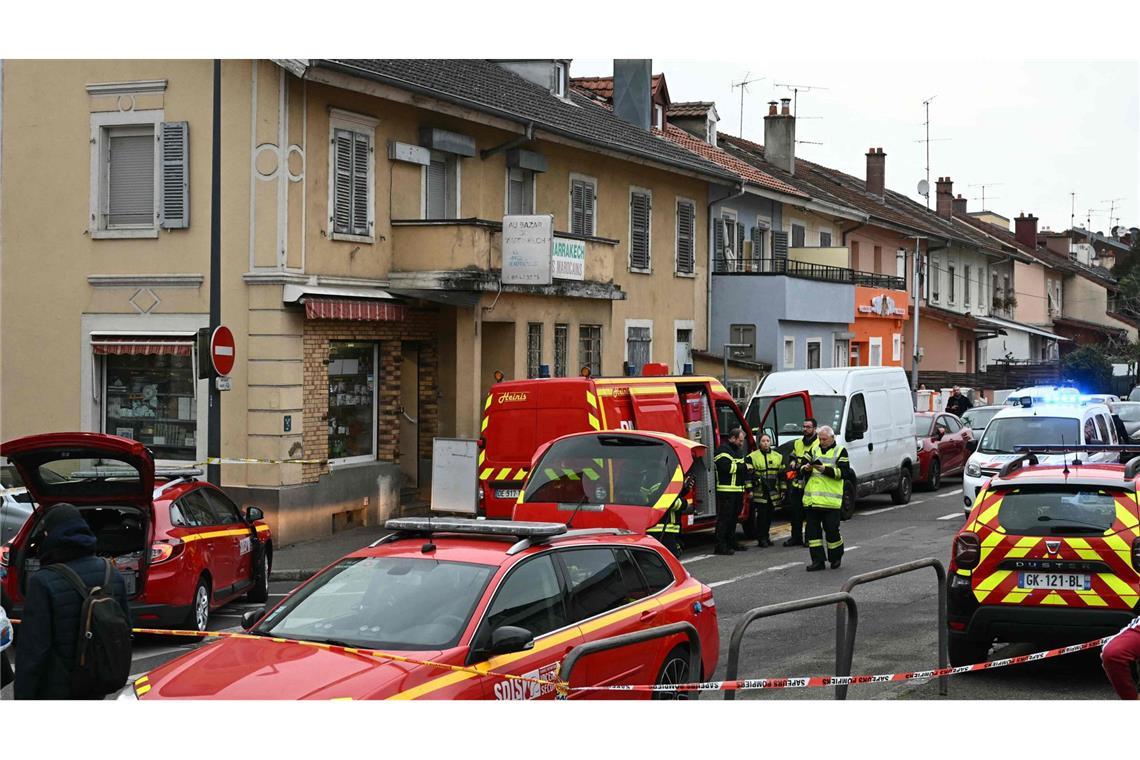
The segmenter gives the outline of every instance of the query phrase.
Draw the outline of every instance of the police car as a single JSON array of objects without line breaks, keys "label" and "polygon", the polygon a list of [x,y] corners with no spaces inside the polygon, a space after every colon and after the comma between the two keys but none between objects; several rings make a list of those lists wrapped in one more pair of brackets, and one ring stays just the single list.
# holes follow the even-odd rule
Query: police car
[{"label": "police car", "polygon": [[[716,612],[711,589],[695,579],[654,539],[618,528],[571,529],[562,523],[436,518],[400,518],[385,525],[396,532],[333,563],[269,611],[249,613],[243,624],[250,636],[224,639],[201,647],[146,674],[123,690],[122,699],[553,699],[558,666],[571,650],[583,643],[678,622],[690,622],[699,633],[701,673],[689,673],[689,638],[678,634],[583,657],[571,675],[571,685],[673,684],[697,680],[715,669],[719,644]],[[568,696],[646,698],[649,692],[585,692]],[[684,696],[677,692],[658,692],[659,696]]]},{"label": "police car", "polygon": [[[993,641],[1073,644],[1115,633],[1140,612],[1140,514],[1137,503],[1137,488],[1140,483],[1140,455],[1125,465],[1089,461],[1091,456],[1128,450],[1131,455],[1140,454],[1140,447],[1065,447],[1027,447],[986,481],[953,544],[948,581],[949,657],[953,666],[983,662]],[[1046,456],[1062,459],[1056,464],[1041,463]]]},{"label": "police car", "polygon": [[[1022,395],[1016,406],[1010,405],[998,412],[989,422],[967,461],[963,481],[964,510],[968,513],[982,484],[997,473],[1004,465],[1018,457],[1016,446],[1120,445],[1108,406],[1094,403],[1082,404],[1075,394],[1067,393],[1058,396]],[[1118,462],[1118,453],[1101,449],[1089,454],[1089,461],[1104,462]],[[1061,463],[1061,456],[1040,454],[1041,463]]]}]

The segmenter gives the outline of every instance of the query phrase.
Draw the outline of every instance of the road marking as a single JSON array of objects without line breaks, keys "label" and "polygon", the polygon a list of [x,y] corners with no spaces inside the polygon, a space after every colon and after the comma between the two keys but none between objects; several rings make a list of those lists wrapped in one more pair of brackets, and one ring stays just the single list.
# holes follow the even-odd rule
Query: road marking
[{"label": "road marking", "polygon": [[724,580],[715,582],[708,584],[710,588],[714,588],[731,583],[747,579],[771,572],[792,568],[801,563],[797,561],[767,568]]},{"label": "road marking", "polygon": [[682,560],[682,564],[687,564],[703,560],[709,558],[714,555],[708,554],[700,555],[684,560]]},{"label": "road marking", "polygon": [[937,518],[937,520],[948,520],[956,518],[962,518],[965,516],[963,512],[960,511],[945,515]]},{"label": "road marking", "polygon": [[913,502],[910,504],[903,504],[869,511],[856,513],[857,515],[866,516],[871,516],[895,510],[906,507],[919,502]]},{"label": "road marking", "polygon": [[950,496],[963,493],[963,489],[959,488],[959,489],[945,493],[946,494],[939,494],[941,495],[945,495]]}]

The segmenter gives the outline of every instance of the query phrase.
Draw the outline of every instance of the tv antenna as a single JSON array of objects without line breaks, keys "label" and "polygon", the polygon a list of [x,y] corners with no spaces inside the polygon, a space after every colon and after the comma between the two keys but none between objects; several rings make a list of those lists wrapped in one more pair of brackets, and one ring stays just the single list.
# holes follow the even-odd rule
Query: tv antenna
[{"label": "tv antenna", "polygon": [[760,77],[749,80],[750,71],[745,74],[743,81],[732,83],[731,87],[734,89],[739,87],[741,91],[740,98],[740,118],[738,136],[743,138],[743,124],[744,102],[744,96],[747,91],[748,85],[764,80],[766,77]]},{"label": "tv antenna", "polygon": [[929,196],[930,176],[930,142],[935,141],[944,141],[952,138],[930,138],[930,123],[929,110],[930,102],[938,95],[933,95],[922,101],[925,109],[925,138],[921,140],[917,140],[914,142],[925,143],[926,158],[925,175],[925,190],[923,190],[923,183],[919,184],[919,193],[925,196],[927,208],[930,208]]},{"label": "tv antenna", "polygon": [[802,90],[806,92],[813,90],[826,90],[830,88],[821,86],[784,83],[773,83],[777,87],[781,87],[793,91],[793,108],[792,115],[798,114],[798,92]]},{"label": "tv antenna", "polygon": [[1105,213],[1106,209],[1088,209],[1086,217],[1086,228],[1090,244],[1092,241],[1092,234],[1093,232],[1091,222],[1091,215],[1094,213]]},{"label": "tv antenna", "polygon": [[[970,200],[981,200],[982,204],[982,210],[986,210],[986,188],[1004,184],[999,182],[992,182],[967,185],[969,187],[981,187],[981,194],[980,198],[973,198]],[[991,196],[991,200],[995,198],[995,196]]]},{"label": "tv antenna", "polygon": [[1109,219],[1108,223],[1110,228],[1114,225],[1114,220],[1115,218],[1118,222],[1120,218],[1115,216],[1115,208],[1119,202],[1125,199],[1124,197],[1120,197],[1116,198],[1099,201],[1102,203],[1110,203],[1109,215]]},{"label": "tv antenna", "polygon": [[[1075,226],[1075,192],[1071,192],[1071,207],[1070,232]],[[1071,235],[1070,238],[1071,241]]]}]

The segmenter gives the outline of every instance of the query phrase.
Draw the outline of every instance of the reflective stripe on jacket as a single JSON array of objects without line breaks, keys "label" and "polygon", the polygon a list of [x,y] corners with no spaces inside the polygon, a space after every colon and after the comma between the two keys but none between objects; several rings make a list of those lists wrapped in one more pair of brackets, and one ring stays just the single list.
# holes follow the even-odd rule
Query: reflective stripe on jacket
[{"label": "reflective stripe on jacket", "polygon": [[[714,461],[716,463],[717,477],[716,492],[721,493],[742,493],[744,489],[742,477],[743,473],[743,459],[735,454],[725,445],[715,454]],[[727,468],[725,462],[729,463]]]},{"label": "reflective stripe on jacket", "polygon": [[806,485],[803,500],[803,506],[825,509],[841,509],[844,488],[843,471],[839,465],[847,463],[848,459],[845,449],[837,444],[826,452],[817,449],[816,456],[823,464],[822,471],[817,472],[813,470]]},{"label": "reflective stripe on jacket", "polygon": [[666,511],[659,522],[648,528],[646,532],[650,534],[661,533],[681,533],[681,528],[680,515],[683,505],[683,500],[678,497]]},{"label": "reflective stripe on jacket", "polygon": [[[784,467],[782,455],[774,449],[765,454],[758,449],[749,453],[749,459],[754,471],[754,475],[756,482],[753,487],[753,500],[765,501],[769,495],[774,500],[778,500],[785,488],[785,479],[781,477]],[[767,483],[767,492],[764,488]]]}]

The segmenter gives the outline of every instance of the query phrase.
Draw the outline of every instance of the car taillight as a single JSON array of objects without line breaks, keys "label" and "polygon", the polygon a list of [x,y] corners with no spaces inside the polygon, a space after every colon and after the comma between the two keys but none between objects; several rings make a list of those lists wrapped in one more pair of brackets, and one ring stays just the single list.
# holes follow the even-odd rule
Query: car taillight
[{"label": "car taillight", "polygon": [[971,532],[963,532],[954,539],[953,550],[954,557],[957,567],[961,569],[971,569],[977,566],[980,558],[980,542],[978,536]]},{"label": "car taillight", "polygon": [[477,442],[477,448],[480,450],[484,450],[486,447],[486,441],[485,436],[480,436]]},{"label": "car taillight", "polygon": [[184,545],[179,539],[172,539],[168,542],[156,542],[152,544],[150,555],[150,564],[158,564],[167,561],[181,552]]},{"label": "car taillight", "polygon": [[1140,571],[1140,536],[1134,539],[1131,547],[1132,563],[1134,569]]}]

